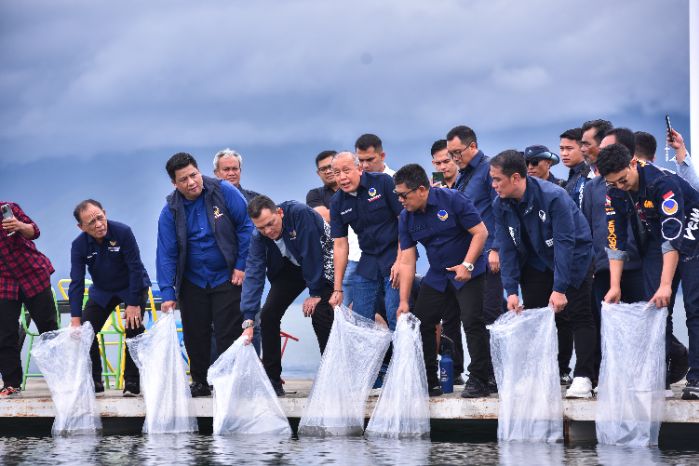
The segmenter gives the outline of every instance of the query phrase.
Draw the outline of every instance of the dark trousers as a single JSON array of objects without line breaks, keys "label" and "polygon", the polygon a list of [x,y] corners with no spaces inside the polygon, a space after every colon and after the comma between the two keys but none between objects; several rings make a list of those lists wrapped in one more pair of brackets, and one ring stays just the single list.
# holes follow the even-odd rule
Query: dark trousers
[{"label": "dark trousers", "polygon": [[[263,364],[269,378],[273,385],[281,386],[281,341],[280,337],[281,321],[287,309],[293,302],[306,288],[306,283],[303,277],[301,267],[294,265],[285,258],[283,268],[271,284],[266,300],[261,310],[262,354]],[[313,328],[317,338],[321,354],[324,352],[330,333],[334,316],[334,311],[328,302],[333,290],[332,285],[328,283],[321,293],[321,299],[311,317]]]},{"label": "dark trousers", "polygon": [[464,372],[464,359],[462,337],[462,329],[460,311],[458,303],[454,295],[450,294],[445,303],[442,313],[442,333],[454,342],[454,349],[452,357],[454,368],[454,377],[456,378]]},{"label": "dark trousers", "polygon": [[[688,382],[699,382],[699,256],[689,260],[683,259],[681,265],[681,277],[684,305],[689,341],[689,371],[686,377]],[[672,334],[667,340],[668,351],[678,346],[671,343]],[[674,355],[670,354],[671,359]]]},{"label": "dark trousers", "polygon": [[215,330],[216,347],[221,354],[242,334],[242,316],[240,309],[241,287],[234,285],[228,281],[216,287],[201,288],[184,279],[180,292],[180,305],[184,342],[190,361],[190,371],[192,379],[195,383],[207,384],[207,374],[210,363],[212,322]]},{"label": "dark trousers", "polygon": [[18,321],[21,311],[21,307],[23,303],[34,321],[40,333],[58,329],[56,309],[50,285],[45,290],[30,298],[26,297],[21,291],[17,300],[0,299],[0,373],[3,379],[4,385],[19,388],[21,383],[23,374],[20,359],[20,349],[17,328]]},{"label": "dark trousers", "polygon": [[[97,334],[102,328],[116,306],[122,303],[121,298],[113,297],[108,303],[106,307],[101,306],[91,299],[87,301],[82,312],[81,322],[89,322],[95,333],[95,338],[90,349],[90,355],[92,367],[92,377],[95,382],[101,381],[102,377],[102,362],[100,356],[97,338]],[[125,382],[138,382],[139,378],[139,372],[133,360],[129,351],[126,351],[124,373],[124,378]],[[126,338],[131,338],[143,333],[144,329],[142,323],[137,329],[127,328],[124,322]],[[141,322],[143,319],[147,298],[147,289],[142,292],[141,309]],[[122,313],[123,317],[125,321],[125,313]]]},{"label": "dark trousers", "polygon": [[481,275],[467,282],[458,291],[450,282],[445,291],[441,292],[427,285],[423,281],[416,303],[414,313],[421,321],[420,329],[422,339],[428,387],[439,386],[435,327],[444,316],[444,311],[456,301],[459,309],[462,323],[465,332],[468,351],[471,357],[471,361],[468,368],[469,375],[486,382],[493,372],[490,353],[488,332],[485,327],[482,302],[484,294],[485,276]]},{"label": "dark trousers", "polygon": [[[595,323],[591,306],[592,276],[589,272],[582,284],[577,288],[570,286],[565,294],[568,301],[566,308],[558,314],[570,322],[574,338],[574,346],[577,360],[574,373],[574,377],[587,377],[594,380],[594,370],[596,335]],[[548,306],[549,299],[553,288],[553,272],[549,270],[542,272],[526,265],[521,272],[520,284],[522,289],[523,301],[527,308],[539,308]],[[561,348],[559,346],[559,368],[562,362]]]},{"label": "dark trousers", "polygon": [[[601,362],[601,306],[605,296],[609,290],[610,280],[610,275],[609,270],[600,270],[595,272],[593,280],[592,304],[593,314],[597,329],[597,339],[595,355],[595,373],[597,378]],[[634,270],[624,270],[622,274],[621,285],[621,301],[625,303],[634,303],[646,300],[645,295],[644,277],[642,269],[636,269]]]}]

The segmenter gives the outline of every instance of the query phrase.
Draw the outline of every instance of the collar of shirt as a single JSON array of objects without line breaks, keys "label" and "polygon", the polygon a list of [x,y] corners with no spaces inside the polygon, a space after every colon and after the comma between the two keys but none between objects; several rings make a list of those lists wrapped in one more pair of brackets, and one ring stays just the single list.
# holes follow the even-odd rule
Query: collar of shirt
[{"label": "collar of shirt", "polygon": [[580,173],[587,167],[587,163],[584,161],[571,168],[569,174],[569,178]]}]

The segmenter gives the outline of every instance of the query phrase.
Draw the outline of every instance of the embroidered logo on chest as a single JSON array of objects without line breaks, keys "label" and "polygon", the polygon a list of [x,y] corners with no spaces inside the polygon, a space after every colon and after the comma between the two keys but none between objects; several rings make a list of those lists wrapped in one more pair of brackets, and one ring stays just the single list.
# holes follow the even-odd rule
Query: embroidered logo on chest
[{"label": "embroidered logo on chest", "polygon": [[447,211],[442,209],[437,212],[437,216],[439,220],[443,222],[447,220],[449,216]]},{"label": "embroidered logo on chest", "polygon": [[214,206],[213,209],[214,220],[215,219],[217,219],[224,215],[223,214],[220,210],[218,206]]},{"label": "embroidered logo on chest", "polygon": [[368,202],[373,202],[381,198],[383,196],[373,187],[372,187],[368,189],[368,196],[369,194]]},{"label": "embroidered logo on chest", "polygon": [[[674,198],[674,192],[669,191],[663,195],[664,202],[662,202],[661,209],[664,214],[669,215],[673,215],[677,212],[679,207],[677,202]],[[645,202],[644,205],[645,208]]]}]

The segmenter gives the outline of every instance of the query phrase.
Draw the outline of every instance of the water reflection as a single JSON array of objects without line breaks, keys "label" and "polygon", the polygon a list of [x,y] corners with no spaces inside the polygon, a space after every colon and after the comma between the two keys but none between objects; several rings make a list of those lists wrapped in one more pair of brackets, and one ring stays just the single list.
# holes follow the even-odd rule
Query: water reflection
[{"label": "water reflection", "polygon": [[697,451],[662,450],[657,448],[629,448],[610,446],[565,446],[561,444],[548,444],[517,442],[502,442],[464,443],[421,440],[405,440],[349,438],[304,438],[298,439],[249,436],[221,437],[199,434],[123,436],[56,438],[44,437],[0,438],[0,465],[69,465],[74,466],[91,464],[112,465],[172,465],[177,464],[196,465],[203,464],[226,465],[234,464],[295,465],[316,465],[320,464],[374,466],[392,465],[463,464],[486,465],[536,465],[591,464],[634,466],[653,464],[697,464]]}]

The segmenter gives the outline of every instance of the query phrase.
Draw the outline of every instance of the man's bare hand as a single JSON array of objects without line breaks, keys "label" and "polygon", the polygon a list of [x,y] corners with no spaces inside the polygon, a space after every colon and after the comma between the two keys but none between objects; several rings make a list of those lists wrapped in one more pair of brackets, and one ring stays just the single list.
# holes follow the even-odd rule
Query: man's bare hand
[{"label": "man's bare hand", "polygon": [[231,283],[236,286],[242,286],[243,281],[245,276],[245,272],[237,269],[235,269],[232,274]]},{"label": "man's bare hand", "polygon": [[141,310],[140,306],[127,306],[125,310],[125,314],[126,328],[131,328],[135,329],[140,328],[142,323],[141,318]]}]

